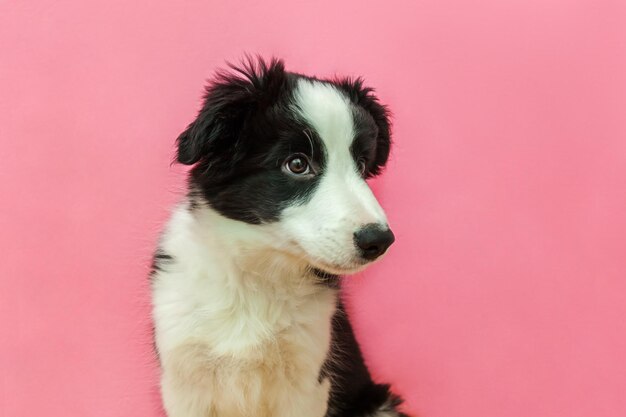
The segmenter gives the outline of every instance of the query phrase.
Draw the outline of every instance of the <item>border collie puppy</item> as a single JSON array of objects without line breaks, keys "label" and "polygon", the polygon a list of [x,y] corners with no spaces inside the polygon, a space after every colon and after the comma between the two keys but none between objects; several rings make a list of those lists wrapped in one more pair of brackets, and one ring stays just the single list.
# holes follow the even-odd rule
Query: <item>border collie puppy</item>
[{"label": "border collie puppy", "polygon": [[218,73],[206,90],[204,104],[197,117],[177,139],[177,162],[191,166],[187,195],[171,216],[154,257],[152,287],[156,345],[162,369],[162,396],[168,417],[394,417],[403,415],[397,408],[401,400],[389,391],[389,386],[372,382],[340,298],[339,275],[357,272],[382,256],[394,240],[386,216],[364,180],[378,174],[387,161],[390,145],[388,111],[359,79],[324,80],[285,71],[283,61],[249,60]]}]

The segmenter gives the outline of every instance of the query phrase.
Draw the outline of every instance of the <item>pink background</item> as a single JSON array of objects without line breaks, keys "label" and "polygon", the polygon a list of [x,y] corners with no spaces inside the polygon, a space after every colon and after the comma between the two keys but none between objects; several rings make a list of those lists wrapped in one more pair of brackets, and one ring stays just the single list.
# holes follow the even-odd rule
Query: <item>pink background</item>
[{"label": "pink background", "polygon": [[205,79],[227,59],[237,59],[246,51],[283,57],[290,69],[319,75],[362,74],[395,113],[395,150],[386,175],[374,184],[397,233],[397,243],[383,262],[350,282],[350,305],[365,354],[376,376],[389,381],[407,398],[406,409],[423,417],[625,416],[626,410],[626,4],[620,1],[508,0],[432,0],[399,2],[269,1],[258,2],[76,1],[4,1],[0,6],[0,417],[160,416],[156,369],[151,354],[147,268],[156,236],[183,184],[183,169],[170,165],[175,137],[194,116]]}]

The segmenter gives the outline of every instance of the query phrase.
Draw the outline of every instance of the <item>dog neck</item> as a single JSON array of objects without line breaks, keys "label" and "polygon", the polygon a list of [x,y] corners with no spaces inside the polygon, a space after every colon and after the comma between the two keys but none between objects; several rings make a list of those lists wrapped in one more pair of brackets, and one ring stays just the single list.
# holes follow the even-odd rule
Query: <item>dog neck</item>
[{"label": "dog neck", "polygon": [[[175,213],[171,230],[186,230],[187,237],[196,245],[195,260],[189,260],[195,264],[206,265],[214,270],[209,272],[211,280],[220,281],[232,288],[253,287],[258,291],[262,286],[272,290],[291,291],[296,287],[299,291],[316,292],[320,289],[338,289],[339,277],[311,267],[304,257],[296,253],[288,243],[283,244],[278,230],[272,225],[252,225],[225,217],[206,204],[200,204],[196,201],[192,204],[185,202]],[[183,255],[195,255],[191,252]]]},{"label": "dog neck", "polygon": [[[328,326],[337,301],[337,289],[323,283],[302,258],[293,255],[271,243],[273,236],[261,226],[247,224],[225,218],[209,207],[191,207],[184,202],[173,213],[159,247],[170,261],[159,270],[153,280],[156,316],[167,313],[171,320],[177,323],[177,328],[186,328],[196,337],[211,340],[212,351],[217,355],[251,355],[288,329],[308,323],[316,323],[324,329]],[[168,341],[160,340],[162,349],[169,349]]]}]

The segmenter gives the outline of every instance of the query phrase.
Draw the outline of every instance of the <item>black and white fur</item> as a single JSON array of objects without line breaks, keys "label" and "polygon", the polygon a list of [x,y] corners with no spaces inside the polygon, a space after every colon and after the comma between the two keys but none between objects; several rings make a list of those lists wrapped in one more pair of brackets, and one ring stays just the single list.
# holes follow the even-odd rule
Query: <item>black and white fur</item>
[{"label": "black and white fur", "polygon": [[[285,71],[282,61],[251,60],[218,74],[207,89],[204,104],[195,121],[178,137],[178,162],[191,166],[188,195],[172,213],[155,255],[152,276],[153,308],[156,345],[162,369],[162,396],[168,417],[390,417],[404,415],[396,409],[401,401],[384,385],[372,382],[340,299],[338,275],[358,272],[384,251],[393,239],[384,213],[364,180],[379,173],[389,157],[390,135],[387,111],[360,79],[322,80]],[[374,246],[369,245],[373,233]]]}]

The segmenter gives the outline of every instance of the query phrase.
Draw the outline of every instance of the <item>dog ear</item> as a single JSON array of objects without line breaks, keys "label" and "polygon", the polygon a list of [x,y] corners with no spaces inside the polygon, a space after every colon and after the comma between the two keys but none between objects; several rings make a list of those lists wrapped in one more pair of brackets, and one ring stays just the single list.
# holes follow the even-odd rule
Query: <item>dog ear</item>
[{"label": "dog ear", "polygon": [[[218,157],[227,153],[233,156],[241,146],[239,141],[250,115],[261,107],[270,105],[279,93],[286,79],[284,64],[281,60],[272,59],[269,63],[260,58],[247,57],[240,65],[228,64],[229,70],[218,71],[214,79],[207,87],[202,108],[197,117],[177,139],[177,161],[186,165],[192,165],[202,161],[213,161]],[[233,164],[238,161],[230,160]]]},{"label": "dog ear", "polygon": [[378,129],[377,138],[377,142],[376,157],[370,170],[372,176],[378,175],[387,162],[389,156],[391,144],[391,129],[390,114],[386,106],[382,105],[374,93],[374,89],[369,87],[365,86],[362,78],[347,78],[336,81],[339,87],[347,93],[352,102],[366,110],[372,117]]}]

